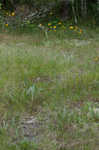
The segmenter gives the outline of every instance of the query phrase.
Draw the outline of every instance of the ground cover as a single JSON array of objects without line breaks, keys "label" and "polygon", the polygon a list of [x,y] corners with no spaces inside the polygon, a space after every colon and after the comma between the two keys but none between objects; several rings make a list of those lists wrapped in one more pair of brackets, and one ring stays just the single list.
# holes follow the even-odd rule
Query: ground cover
[{"label": "ground cover", "polygon": [[[14,33],[10,34],[5,29],[5,33],[0,33],[0,147],[2,147],[2,150],[39,150],[83,150],[98,150],[99,144],[98,145],[99,133],[99,41],[98,28],[94,29],[87,28],[81,27],[78,28],[71,25],[65,29],[56,31],[56,27],[54,24],[54,28],[51,32],[47,32],[42,30],[36,33],[27,34],[23,33],[18,34]],[[50,24],[47,26],[51,26]]]}]

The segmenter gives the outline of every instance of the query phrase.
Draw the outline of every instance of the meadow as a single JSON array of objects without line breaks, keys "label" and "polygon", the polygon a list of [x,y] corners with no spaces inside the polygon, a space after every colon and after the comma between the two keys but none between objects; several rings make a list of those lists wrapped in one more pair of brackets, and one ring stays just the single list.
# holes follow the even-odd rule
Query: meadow
[{"label": "meadow", "polygon": [[[70,25],[66,27],[62,24],[62,29],[57,30],[56,23],[52,28],[50,22],[48,25],[50,30],[46,31],[44,27],[44,31],[39,29],[26,33],[26,31],[21,33],[13,32],[8,32],[6,28],[5,31],[0,33],[0,150],[98,150],[99,148],[99,75],[99,27],[94,28],[82,26],[79,27]],[[61,22],[57,25],[60,26]],[[40,26],[44,26],[41,23]]]}]

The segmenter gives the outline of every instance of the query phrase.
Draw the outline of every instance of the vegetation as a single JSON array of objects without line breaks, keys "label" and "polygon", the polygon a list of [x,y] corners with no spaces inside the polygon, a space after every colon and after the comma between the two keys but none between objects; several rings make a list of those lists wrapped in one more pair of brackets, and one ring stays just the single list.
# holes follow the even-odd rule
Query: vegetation
[{"label": "vegetation", "polygon": [[[46,10],[46,14],[44,17],[45,9],[39,9],[36,14],[32,9],[28,11],[27,5],[25,6],[21,5],[15,10],[6,10],[1,7],[0,16],[1,16],[0,25],[1,30],[0,33],[0,102],[0,147],[3,150],[94,150],[98,150],[99,122],[99,49],[98,51],[99,43],[99,29],[96,21],[94,17],[88,20],[89,21],[79,19],[79,22],[75,23],[74,16],[65,21],[58,13],[58,8],[50,8]],[[35,14],[35,17],[32,15]]]}]

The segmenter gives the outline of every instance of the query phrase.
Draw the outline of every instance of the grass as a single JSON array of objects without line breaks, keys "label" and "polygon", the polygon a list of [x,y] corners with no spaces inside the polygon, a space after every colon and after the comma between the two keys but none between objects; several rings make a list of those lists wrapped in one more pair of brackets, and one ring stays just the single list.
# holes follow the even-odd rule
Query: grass
[{"label": "grass", "polygon": [[[15,34],[1,33],[0,36],[0,102],[0,147],[2,147],[2,150],[39,150],[43,149],[48,150],[83,150],[98,150],[99,122],[99,111],[95,112],[94,110],[99,108],[99,42],[98,27],[95,31],[89,28],[83,28],[84,33],[80,35],[76,34],[71,31],[65,33],[61,30],[54,33],[48,33],[48,40],[42,32],[33,33],[29,34]],[[31,116],[35,118],[33,122],[27,125],[27,121],[32,121]],[[24,129],[22,121],[25,120],[25,129]],[[28,131],[28,135],[24,132]]]}]

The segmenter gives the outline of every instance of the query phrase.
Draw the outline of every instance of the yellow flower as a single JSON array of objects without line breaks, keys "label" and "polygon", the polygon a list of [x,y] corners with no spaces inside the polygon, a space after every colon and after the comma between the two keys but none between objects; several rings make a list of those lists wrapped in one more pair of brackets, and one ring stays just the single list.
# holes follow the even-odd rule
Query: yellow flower
[{"label": "yellow flower", "polygon": [[63,23],[60,22],[57,24],[61,25]]},{"label": "yellow flower", "polygon": [[8,24],[6,22],[5,26],[8,27]]},{"label": "yellow flower", "polygon": [[48,26],[52,25],[50,24],[52,23],[48,23]]},{"label": "yellow flower", "polygon": [[13,12],[12,11],[11,16],[15,16],[15,13]]},{"label": "yellow flower", "polygon": [[70,26],[69,29],[73,30],[75,28],[72,26]]},{"label": "yellow flower", "polygon": [[56,26],[53,26],[54,29],[56,29]]},{"label": "yellow flower", "polygon": [[39,24],[40,28],[42,25],[43,24]]}]

